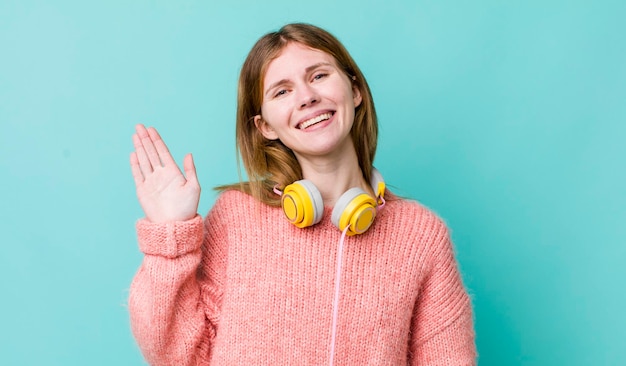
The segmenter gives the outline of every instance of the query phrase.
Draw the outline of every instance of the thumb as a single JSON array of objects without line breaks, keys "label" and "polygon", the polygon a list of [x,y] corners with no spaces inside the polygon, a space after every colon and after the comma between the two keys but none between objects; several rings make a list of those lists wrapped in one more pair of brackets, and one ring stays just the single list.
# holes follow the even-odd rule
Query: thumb
[{"label": "thumb", "polygon": [[192,154],[188,154],[184,157],[183,166],[186,178],[188,182],[192,182],[198,185],[198,182],[196,170]]}]

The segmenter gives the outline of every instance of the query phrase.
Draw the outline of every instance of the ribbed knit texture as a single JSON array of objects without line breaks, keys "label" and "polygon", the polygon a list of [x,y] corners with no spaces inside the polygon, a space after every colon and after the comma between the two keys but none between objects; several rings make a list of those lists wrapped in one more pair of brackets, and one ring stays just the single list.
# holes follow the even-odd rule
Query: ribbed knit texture
[{"label": "ribbed knit texture", "polygon": [[[281,209],[267,206],[241,192],[227,191],[220,196],[204,221],[200,216],[185,222],[154,224],[142,219],[137,224],[139,246],[145,257],[131,286],[129,302],[132,330],[147,361],[152,365],[326,365],[329,359],[336,259],[341,233],[330,221],[331,208],[326,208],[322,222],[310,228],[298,229],[285,219]],[[367,233],[345,239],[338,320],[335,365],[476,365],[476,353],[470,301],[461,281],[447,229],[440,219],[418,203],[405,200],[389,200]]]}]

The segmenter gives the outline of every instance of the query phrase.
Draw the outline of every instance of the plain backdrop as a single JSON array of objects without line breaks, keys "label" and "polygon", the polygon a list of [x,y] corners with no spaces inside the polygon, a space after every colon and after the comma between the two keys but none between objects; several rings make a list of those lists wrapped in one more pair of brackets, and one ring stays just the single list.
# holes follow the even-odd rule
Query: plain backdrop
[{"label": "plain backdrop", "polygon": [[0,365],[140,365],[144,362],[130,331],[126,304],[129,284],[143,257],[137,248],[134,223],[141,216],[128,163],[135,123],[157,126],[179,163],[187,152],[194,153],[203,190],[199,212],[205,215],[216,198],[212,186],[238,181],[234,128],[237,77],[246,53],[260,36],[289,22],[308,22],[327,28],[346,45],[367,77],[374,95],[381,129],[376,165],[396,193],[416,199],[438,213],[449,224],[466,286],[473,298],[480,365],[626,365],[625,265],[626,259],[626,44],[625,1],[355,1],[99,1],[0,1]]}]

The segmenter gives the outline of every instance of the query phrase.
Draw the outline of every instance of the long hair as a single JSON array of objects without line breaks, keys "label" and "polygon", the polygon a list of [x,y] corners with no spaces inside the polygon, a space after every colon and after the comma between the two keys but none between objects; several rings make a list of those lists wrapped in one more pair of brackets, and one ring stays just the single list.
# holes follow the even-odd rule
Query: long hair
[{"label": "long hair", "polygon": [[293,152],[280,141],[266,139],[255,126],[254,117],[260,114],[263,100],[263,80],[270,62],[278,57],[287,44],[293,42],[302,44],[333,56],[341,70],[352,80],[353,84],[361,93],[362,101],[355,111],[354,122],[351,131],[351,137],[355,147],[359,165],[365,180],[369,182],[377,144],[378,129],[377,118],[371,93],[365,77],[343,45],[331,33],[310,24],[297,23],[286,25],[276,32],[268,33],[259,39],[249,53],[242,67],[239,79],[236,124],[236,133],[237,149],[240,153],[249,181],[216,187],[217,190],[236,189],[247,193],[267,204],[280,207],[280,197],[272,191],[275,186],[281,188],[303,178],[301,168]]}]

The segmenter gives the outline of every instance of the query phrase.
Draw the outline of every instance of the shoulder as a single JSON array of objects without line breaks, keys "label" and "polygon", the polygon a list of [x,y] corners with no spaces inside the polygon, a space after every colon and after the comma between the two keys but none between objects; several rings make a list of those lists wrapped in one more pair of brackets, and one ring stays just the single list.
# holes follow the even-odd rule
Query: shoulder
[{"label": "shoulder", "polygon": [[248,194],[237,190],[232,189],[221,192],[217,197],[213,206],[209,212],[209,216],[230,216],[232,213],[239,214],[243,211],[248,210],[253,207],[260,207],[261,203]]},{"label": "shoulder", "polygon": [[215,203],[214,208],[218,208],[234,206],[236,207],[241,205],[248,206],[251,204],[255,204],[259,203],[258,200],[254,199],[251,195],[241,191],[233,189],[229,189],[224,191],[219,194],[217,198]]},{"label": "shoulder", "polygon": [[422,268],[427,272],[435,268],[443,267],[448,268],[455,264],[455,251],[451,236],[451,231],[445,221],[434,211],[418,201],[403,198],[391,197],[381,212],[381,232],[386,233],[386,237],[392,238],[397,243],[410,253],[414,253],[422,262]]},{"label": "shoulder", "polygon": [[434,211],[418,201],[410,199],[398,197],[390,193],[385,205],[381,210],[379,216],[382,226],[388,231],[390,230],[396,233],[405,240],[426,243],[440,242],[449,240],[449,230],[444,220]]},{"label": "shoulder", "polygon": [[222,221],[234,222],[254,220],[272,214],[275,208],[261,202],[248,193],[233,189],[229,189],[220,193],[216,199],[215,203],[208,213],[207,218],[217,222]]},{"label": "shoulder", "polygon": [[442,217],[437,214],[434,210],[426,206],[419,201],[400,197],[390,194],[390,196],[386,202],[385,206],[382,210],[381,214],[389,216],[399,223],[407,223],[418,224],[438,229],[446,229],[447,227],[445,222]]}]

